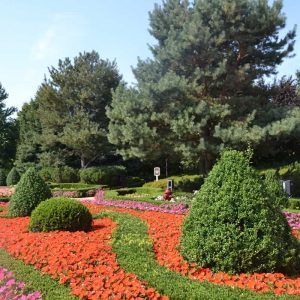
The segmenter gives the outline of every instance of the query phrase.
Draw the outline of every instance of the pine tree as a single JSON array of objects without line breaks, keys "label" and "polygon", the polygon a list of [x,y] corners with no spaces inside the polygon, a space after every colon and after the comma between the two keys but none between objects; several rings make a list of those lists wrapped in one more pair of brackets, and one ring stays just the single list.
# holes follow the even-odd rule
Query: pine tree
[{"label": "pine tree", "polygon": [[[283,37],[279,39],[279,30],[285,28],[285,18],[281,12],[282,2],[276,1],[271,5],[265,0],[211,0],[184,1],[176,0],[163,1],[162,6],[156,5],[150,16],[150,32],[158,42],[151,49],[154,59],[139,60],[134,72],[137,82],[137,87],[128,91],[121,90],[114,94],[112,105],[108,112],[110,120],[109,140],[116,145],[123,157],[142,157],[153,158],[154,153],[162,156],[174,152],[175,160],[179,157],[182,163],[192,165],[202,162],[204,171],[208,170],[218,153],[226,144],[236,146],[235,138],[231,139],[231,133],[237,131],[239,137],[247,136],[252,138],[253,143],[260,144],[264,142],[264,124],[259,123],[264,116],[260,117],[256,112],[262,113],[269,101],[265,86],[257,84],[266,76],[270,76],[276,73],[276,67],[293,52],[295,29],[291,30]],[[281,114],[278,120],[285,117]],[[243,142],[240,147],[246,147]],[[257,136],[255,130],[260,131]]]},{"label": "pine tree", "polygon": [[17,125],[15,121],[11,116],[16,112],[16,108],[12,107],[6,108],[4,101],[8,98],[8,95],[0,82],[0,166],[5,168],[10,167],[14,158],[16,149],[16,145],[18,136],[17,131]]}]

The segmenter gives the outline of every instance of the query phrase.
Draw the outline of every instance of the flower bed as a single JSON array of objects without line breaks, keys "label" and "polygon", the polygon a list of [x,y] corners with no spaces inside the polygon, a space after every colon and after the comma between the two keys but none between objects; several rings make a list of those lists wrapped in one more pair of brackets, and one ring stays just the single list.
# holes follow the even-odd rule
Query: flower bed
[{"label": "flower bed", "polygon": [[[126,212],[138,217],[147,222],[149,229],[148,233],[153,242],[153,248],[157,259],[160,264],[169,268],[174,271],[187,276],[192,279],[196,279],[202,281],[206,280],[219,285],[229,285],[234,287],[245,288],[261,293],[271,291],[276,295],[285,293],[293,295],[300,295],[300,275],[295,278],[291,278],[280,273],[261,273],[249,274],[229,275],[223,272],[213,273],[207,268],[197,268],[196,265],[190,265],[183,260],[178,250],[180,234],[180,229],[184,216],[180,215],[168,214],[157,212],[141,212],[128,209],[120,209],[116,208],[115,211]],[[295,236],[299,235],[299,231],[293,231]]]},{"label": "flower bed", "polygon": [[135,209],[145,211],[152,211],[168,213],[175,214],[186,214],[188,210],[187,206],[185,204],[167,203],[159,205],[155,205],[150,203],[145,202],[141,202],[126,200],[127,201],[115,200],[91,200],[83,199],[82,203],[98,205],[109,206],[123,208]]},{"label": "flower bed", "polygon": [[112,252],[111,247],[108,243],[111,237],[111,232],[115,228],[116,224],[109,219],[96,220],[94,223],[94,230],[88,233],[80,232],[70,232],[30,233],[27,229],[30,218],[16,218],[12,219],[1,219],[0,234],[0,248],[4,248],[8,253],[19,259],[23,260],[26,264],[30,264],[41,270],[42,272],[50,274],[52,278],[57,278],[61,284],[67,283],[71,287],[73,294],[81,298],[96,299],[102,298],[125,299],[142,297],[152,299],[158,299],[163,298],[152,288],[147,288],[144,282],[140,282],[134,274],[125,273],[116,262],[116,255]]},{"label": "flower bed", "polygon": [[286,217],[289,224],[292,229],[300,229],[300,213],[294,213],[288,212],[284,212],[285,217]]},{"label": "flower bed", "polygon": [[41,295],[39,291],[36,291],[32,293],[27,293],[26,286],[27,285],[23,282],[18,282],[15,278],[12,272],[10,272],[6,269],[0,266],[0,299],[31,300],[40,300],[42,299]]},{"label": "flower bed", "polygon": [[0,197],[10,197],[14,194],[15,190],[15,188],[11,187],[7,187],[3,186],[1,187],[0,188]]},{"label": "flower bed", "polygon": [[[271,299],[275,295],[284,294],[300,295],[300,276],[291,278],[279,273],[265,273],[230,275],[222,272],[214,273],[207,268],[199,268],[195,265],[185,262],[178,251],[180,232],[180,228],[185,215],[179,214],[174,208],[166,209],[168,213],[153,211],[139,211],[126,208],[109,208],[110,210],[123,213],[124,217],[117,217],[118,226],[109,216],[94,221],[94,230],[88,233],[80,232],[72,233],[68,232],[30,233],[27,229],[29,218],[0,219],[0,248],[4,248],[11,255],[35,267],[57,279],[60,283],[69,285],[73,294],[81,298],[92,299],[99,299],[100,295],[104,299],[136,299],[140,298],[161,299],[169,299],[164,294],[171,295],[175,300],[178,295],[186,295],[190,290],[195,295],[199,295],[204,299],[219,299],[220,295],[225,295],[231,299],[238,299],[242,294],[245,299],[257,299],[253,291],[258,292],[263,299]],[[109,210],[104,205],[86,204],[93,213],[97,213]],[[145,227],[141,221],[131,221],[126,213],[146,222],[149,228]],[[114,233],[113,248],[111,248],[112,231],[118,232],[120,227],[120,233]],[[120,201],[106,202],[100,204],[111,205]],[[122,201],[124,205],[130,206],[132,201]],[[295,235],[299,235],[299,231],[294,231]],[[152,286],[148,288],[146,281]],[[139,210],[146,206],[139,206]],[[283,299],[290,299],[288,295]],[[154,243],[152,248],[150,240]],[[181,285],[186,286],[180,290]],[[133,226],[135,231],[130,231]],[[124,221],[127,225],[123,226]]]}]

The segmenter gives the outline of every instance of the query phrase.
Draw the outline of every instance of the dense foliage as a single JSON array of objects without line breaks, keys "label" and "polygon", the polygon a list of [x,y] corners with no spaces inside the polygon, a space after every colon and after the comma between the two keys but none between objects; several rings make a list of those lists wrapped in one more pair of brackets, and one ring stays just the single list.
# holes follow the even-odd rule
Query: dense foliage
[{"label": "dense foliage", "polygon": [[[285,18],[281,11],[282,7],[281,1],[274,1],[270,6],[268,1],[239,0],[229,1],[218,0],[208,1],[204,0],[186,1],[168,0],[156,6],[150,14],[150,32],[158,42],[150,48],[154,59],[140,60],[134,71],[138,86],[129,88],[121,84],[113,95],[113,101],[107,113],[110,120],[109,129],[109,141],[117,146],[119,152],[124,158],[135,157],[144,160],[163,158],[173,161],[179,161],[185,166],[192,166],[205,172],[209,170],[220,151],[226,145],[238,149],[247,147],[247,143],[251,142],[258,154],[256,158],[266,157],[270,158],[286,152],[287,144],[291,144],[294,137],[299,136],[300,126],[300,109],[294,105],[278,105],[271,99],[275,90],[270,91],[262,78],[276,73],[276,67],[292,53],[295,35],[295,30],[288,31],[283,37],[279,39],[279,30],[285,28]],[[300,155],[299,150],[293,146],[294,152]]]},{"label": "dense foliage", "polygon": [[19,182],[20,178],[20,175],[16,168],[17,167],[13,167],[8,174],[6,180],[6,185],[9,186],[15,185]]},{"label": "dense foliage", "polygon": [[0,186],[5,186],[6,184],[6,173],[4,169],[0,169]]},{"label": "dense foliage", "polygon": [[17,217],[26,216],[30,216],[31,213],[39,203],[51,197],[51,192],[49,187],[44,181],[38,174],[34,168],[29,168],[24,175],[22,175],[21,179],[17,185],[15,194],[13,195],[9,204],[9,212],[11,216]]},{"label": "dense foliage", "polygon": [[108,142],[106,138],[108,122],[105,112],[105,108],[111,101],[111,93],[117,86],[121,78],[118,72],[116,63],[101,59],[96,51],[80,53],[73,62],[68,58],[59,61],[57,68],[53,67],[49,68],[50,78],[45,80],[39,88],[35,97],[29,104],[25,104],[19,114],[20,124],[20,142],[18,146],[17,159],[19,167],[37,162],[42,166],[49,167],[59,167],[65,165],[84,168],[93,162],[105,159],[113,154],[113,147]]},{"label": "dense foliage", "polygon": [[292,235],[288,223],[274,202],[276,202],[264,187],[264,183],[256,172],[249,164],[249,155],[235,150],[224,152],[220,160],[213,168],[193,203],[189,214],[184,223],[181,241],[181,252],[189,261],[196,262],[201,266],[211,268],[215,270],[233,273],[250,272],[273,272],[278,271],[293,273],[299,269],[300,248],[295,239]]},{"label": "dense foliage", "polygon": [[45,232],[57,230],[68,231],[87,231],[91,230],[92,226],[92,216],[88,209],[82,204],[78,201],[64,198],[51,198],[50,200],[44,201],[38,205],[32,213],[29,226],[29,229],[34,232]]},{"label": "dense foliage", "polygon": [[16,145],[18,137],[18,129],[16,121],[11,116],[16,112],[16,108],[12,107],[6,108],[4,101],[9,97],[1,83],[0,84],[0,167],[8,168],[11,167],[12,161],[14,159],[16,150]]},{"label": "dense foliage", "polygon": [[46,181],[56,183],[75,183],[79,181],[79,177],[78,170],[75,169],[67,166],[62,166],[60,167],[45,167],[40,170],[39,171],[39,175]]},{"label": "dense foliage", "polygon": [[288,205],[288,196],[283,190],[282,184],[280,183],[280,179],[277,173],[275,172],[270,171],[265,174],[265,182],[267,195],[270,197],[270,201],[276,206],[280,208],[286,208]]},{"label": "dense foliage", "polygon": [[126,172],[126,168],[122,166],[104,166],[100,167],[93,167],[80,170],[80,181],[84,183],[93,184],[99,184],[111,186],[120,186],[125,179],[124,179]]}]

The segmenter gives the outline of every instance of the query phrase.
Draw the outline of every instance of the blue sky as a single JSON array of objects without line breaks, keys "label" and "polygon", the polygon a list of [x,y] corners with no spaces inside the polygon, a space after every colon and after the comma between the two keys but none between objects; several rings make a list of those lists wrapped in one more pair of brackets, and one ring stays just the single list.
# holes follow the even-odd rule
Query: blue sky
[{"label": "blue sky", "polygon": [[[1,30],[0,41],[0,81],[10,96],[6,102],[7,106],[15,106],[20,109],[23,103],[28,101],[34,96],[37,89],[43,80],[49,66],[57,66],[58,59],[77,56],[79,52],[95,50],[100,54],[101,58],[116,59],[120,71],[125,81],[134,82],[131,66],[136,66],[137,57],[146,58],[151,55],[147,45],[155,42],[148,32],[148,12],[153,9],[155,3],[161,3],[161,0],[121,0],[117,1],[101,0],[19,0],[0,0],[0,26]],[[279,68],[279,75],[294,75],[295,71],[300,68],[300,22],[298,17],[300,9],[300,0],[284,0],[284,11],[287,17],[287,28],[291,28],[298,23],[298,34],[295,51],[296,57],[285,61]]]}]

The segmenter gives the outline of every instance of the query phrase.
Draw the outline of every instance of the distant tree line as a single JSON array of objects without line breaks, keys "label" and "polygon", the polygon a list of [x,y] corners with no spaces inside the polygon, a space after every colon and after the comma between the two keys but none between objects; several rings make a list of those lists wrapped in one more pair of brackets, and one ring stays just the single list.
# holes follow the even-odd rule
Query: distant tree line
[{"label": "distant tree line", "polygon": [[282,36],[278,32],[286,26],[286,19],[282,12],[282,1],[274,1],[272,5],[266,0],[197,0],[193,2],[186,0],[166,0],[160,5],[156,5],[150,15],[150,32],[157,42],[151,47],[152,57],[145,60],[138,59],[137,65],[133,70],[137,83],[131,87],[124,82],[115,62],[101,59],[96,51],[80,53],[72,62],[69,58],[59,60],[58,67],[49,67],[49,77],[42,82],[34,98],[23,106],[15,121],[11,118],[15,108],[5,108],[4,101],[7,97],[4,87],[0,86],[0,164],[4,167],[13,163],[21,171],[32,165],[43,167],[65,165],[78,168],[119,163],[125,164],[135,170],[147,165],[168,163],[175,171],[193,171],[207,173],[223,148],[244,149],[250,146],[254,149],[254,159],[257,164],[300,160],[300,71],[292,77],[270,80],[276,76],[276,67],[293,54],[296,33],[294,28]]}]

